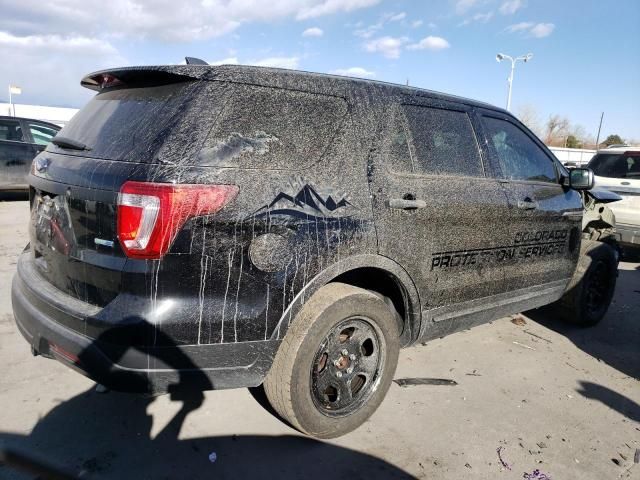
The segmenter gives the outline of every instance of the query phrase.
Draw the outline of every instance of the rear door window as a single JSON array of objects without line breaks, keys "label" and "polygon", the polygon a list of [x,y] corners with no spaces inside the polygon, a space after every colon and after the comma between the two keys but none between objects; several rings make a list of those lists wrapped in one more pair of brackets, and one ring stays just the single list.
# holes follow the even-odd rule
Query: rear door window
[{"label": "rear door window", "polygon": [[493,117],[483,116],[482,120],[489,143],[489,147],[496,158],[502,174],[502,178],[510,180],[519,180],[557,183],[557,175],[553,161],[531,138],[515,125],[508,121]]},{"label": "rear door window", "polygon": [[470,120],[466,112],[445,109],[411,105],[405,105],[404,110],[412,139],[413,151],[412,160],[414,172],[423,174],[436,175],[471,176],[480,177],[484,175],[479,149]]},{"label": "rear door window", "polygon": [[347,109],[346,101],[342,98],[312,93],[249,85],[234,85],[228,89],[224,107],[197,158],[198,165],[225,167],[276,169],[295,169],[308,167],[319,160],[341,126]]},{"label": "rear door window", "polygon": [[612,178],[629,178],[640,179],[640,152],[635,152],[632,154],[627,153],[621,154],[598,154],[590,161],[589,166],[597,176]]}]

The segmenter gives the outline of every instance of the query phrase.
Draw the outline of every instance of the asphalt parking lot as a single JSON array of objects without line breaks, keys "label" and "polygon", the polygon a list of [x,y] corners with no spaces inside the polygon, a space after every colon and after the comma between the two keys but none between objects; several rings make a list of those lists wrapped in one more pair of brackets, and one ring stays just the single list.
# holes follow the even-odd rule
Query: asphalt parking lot
[{"label": "asphalt parking lot", "polygon": [[[402,351],[396,377],[428,377],[454,380],[458,385],[392,386],[382,406],[363,427],[344,437],[324,443],[303,437],[272,416],[260,402],[260,393],[243,390],[207,392],[202,406],[166,396],[153,398],[116,393],[97,393],[93,382],[56,362],[33,356],[13,322],[10,300],[10,284],[18,254],[27,242],[28,203],[24,201],[0,202],[0,443],[27,451],[88,478],[275,478],[370,479],[374,478],[485,479],[521,479],[535,470],[554,480],[640,478],[640,465],[633,462],[640,440],[640,263],[621,262],[615,299],[603,323],[589,330],[565,326],[542,312],[529,312],[514,321],[508,318]],[[0,464],[0,479],[35,478],[14,471]]]}]

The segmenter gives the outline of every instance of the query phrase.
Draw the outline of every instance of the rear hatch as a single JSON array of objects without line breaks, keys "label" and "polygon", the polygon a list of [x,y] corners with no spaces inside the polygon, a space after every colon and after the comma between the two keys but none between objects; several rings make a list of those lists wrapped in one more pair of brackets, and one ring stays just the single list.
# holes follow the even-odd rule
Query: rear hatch
[{"label": "rear hatch", "polygon": [[[39,272],[51,283],[64,292],[94,305],[104,306],[121,291],[124,270],[136,271],[142,267],[129,264],[118,241],[116,226],[116,207],[118,192],[125,180],[167,181],[163,171],[166,165],[178,166],[185,162],[203,142],[216,114],[216,106],[211,97],[223,86],[217,82],[198,81],[197,75],[136,69],[132,71],[119,70],[116,75],[101,73],[84,79],[82,84],[100,91],[69,123],[57,136],[58,145],[51,145],[35,159],[30,177],[31,191],[31,246]],[[210,103],[209,108],[202,108],[204,100]]]},{"label": "rear hatch", "polygon": [[640,151],[631,151],[611,153],[603,152],[599,153],[590,161],[589,166],[595,173],[595,186],[613,191],[622,197],[622,201],[611,203],[610,207],[615,214],[617,223],[631,225],[640,225]]}]

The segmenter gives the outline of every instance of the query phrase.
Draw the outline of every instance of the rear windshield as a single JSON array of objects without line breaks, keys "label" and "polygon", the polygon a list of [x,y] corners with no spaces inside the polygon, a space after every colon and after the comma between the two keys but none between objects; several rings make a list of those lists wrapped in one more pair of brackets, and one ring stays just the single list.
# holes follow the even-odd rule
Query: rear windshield
[{"label": "rear windshield", "polygon": [[593,170],[595,175],[603,177],[616,178],[640,178],[640,153],[626,154],[598,154],[593,157],[588,166]]},{"label": "rear windshield", "polygon": [[91,150],[85,151],[61,150],[52,145],[50,149],[68,154],[123,161],[242,168],[283,169],[300,169],[318,161],[340,127],[347,110],[345,99],[336,97],[276,88],[213,81],[193,81],[160,86],[114,90],[97,94],[58,135],[84,143]]},{"label": "rear windshield", "polygon": [[156,159],[159,149],[166,140],[169,132],[173,129],[178,118],[182,117],[193,100],[195,92],[199,87],[197,82],[183,82],[173,84],[140,88],[126,88],[99,93],[72,118],[58,135],[84,143],[90,150],[81,152],[70,150],[63,150],[51,145],[50,150],[91,157],[134,162],[148,162]]}]

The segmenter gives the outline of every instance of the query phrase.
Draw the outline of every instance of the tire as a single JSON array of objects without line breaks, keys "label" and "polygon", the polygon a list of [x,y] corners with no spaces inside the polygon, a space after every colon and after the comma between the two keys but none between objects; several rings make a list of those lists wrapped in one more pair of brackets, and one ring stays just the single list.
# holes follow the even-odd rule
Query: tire
[{"label": "tire", "polygon": [[396,368],[399,351],[399,334],[395,313],[378,294],[343,283],[330,283],[319,289],[300,310],[284,338],[264,383],[265,392],[270,403],[277,413],[292,426],[305,434],[319,438],[335,438],[356,429],[370,417],[381,403],[390,385]]},{"label": "tire", "polygon": [[579,259],[576,270],[562,298],[553,306],[562,319],[573,324],[586,327],[596,325],[605,315],[613,297],[616,282],[618,261],[616,252],[609,244],[590,240],[583,240]]}]

